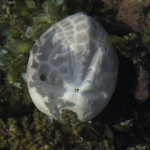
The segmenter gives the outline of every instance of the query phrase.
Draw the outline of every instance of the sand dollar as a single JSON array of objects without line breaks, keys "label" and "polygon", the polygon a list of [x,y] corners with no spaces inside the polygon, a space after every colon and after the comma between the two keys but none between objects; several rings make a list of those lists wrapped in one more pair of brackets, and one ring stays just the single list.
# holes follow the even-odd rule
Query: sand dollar
[{"label": "sand dollar", "polygon": [[102,26],[95,20],[93,18],[82,13],[77,13],[77,14],[69,16],[50,27],[37,41],[33,47],[31,51],[29,60],[27,68],[27,80],[29,92],[34,103],[37,108],[44,113],[56,119],[61,121],[61,114],[63,109],[68,109],[73,111],[77,114],[78,118],[82,121],[86,121],[90,120],[100,113],[107,104],[111,97],[115,89],[118,71],[118,61],[116,53],[108,40],[108,35]]}]

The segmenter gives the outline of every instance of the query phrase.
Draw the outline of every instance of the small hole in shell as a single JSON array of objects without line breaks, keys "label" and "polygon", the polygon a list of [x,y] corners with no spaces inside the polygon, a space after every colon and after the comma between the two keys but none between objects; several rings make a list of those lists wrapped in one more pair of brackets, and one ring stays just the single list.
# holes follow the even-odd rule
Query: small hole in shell
[{"label": "small hole in shell", "polygon": [[46,75],[45,74],[41,74],[40,77],[41,81],[46,81]]}]

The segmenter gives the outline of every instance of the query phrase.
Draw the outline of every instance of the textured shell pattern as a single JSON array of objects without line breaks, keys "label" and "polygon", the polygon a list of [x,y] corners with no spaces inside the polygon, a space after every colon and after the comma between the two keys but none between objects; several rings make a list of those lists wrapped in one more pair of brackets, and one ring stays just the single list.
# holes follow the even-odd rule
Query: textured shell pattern
[{"label": "textured shell pattern", "polygon": [[108,35],[101,25],[95,20],[93,18],[82,13],[77,13],[77,14],[69,16],[50,27],[37,41],[33,47],[31,51],[29,60],[27,68],[27,79],[29,92],[32,99],[37,108],[44,113],[56,119],[61,121],[61,113],[63,109],[69,109],[75,112],[81,121],[87,121],[92,119],[102,111],[107,104],[111,97],[115,89],[118,71],[118,61],[116,53],[112,47],[108,40]]}]

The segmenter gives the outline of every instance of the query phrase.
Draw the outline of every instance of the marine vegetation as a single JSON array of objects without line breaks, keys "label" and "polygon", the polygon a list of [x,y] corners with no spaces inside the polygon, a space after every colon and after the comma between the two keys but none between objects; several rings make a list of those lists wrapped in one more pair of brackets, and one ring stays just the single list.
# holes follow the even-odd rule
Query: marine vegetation
[{"label": "marine vegetation", "polygon": [[[34,150],[80,150],[84,149],[91,150],[150,150],[150,95],[149,91],[150,65],[150,0],[60,0],[1,0],[0,3],[0,149],[5,150],[25,150],[23,149]],[[64,110],[62,117],[64,121],[62,124],[56,121],[50,122],[47,116],[38,111],[33,104],[28,93],[26,81],[26,67],[30,50],[35,42],[46,29],[66,16],[76,13],[81,11],[91,16],[101,23],[101,24],[110,35],[109,39],[117,51],[119,58],[119,70],[118,81],[115,92],[110,102],[100,115],[90,122],[80,122],[74,113],[68,110]]]},{"label": "marine vegetation", "polygon": [[[88,123],[82,123],[77,119],[76,114],[70,111],[66,110],[65,109],[62,115],[64,119],[64,124],[61,124],[55,121],[52,123],[50,123],[45,115],[37,111],[36,111],[31,115],[25,116],[20,119],[17,121],[13,118],[8,118],[6,122],[2,120],[0,120],[0,124],[1,128],[0,133],[0,142],[2,143],[0,146],[1,149],[5,148],[13,150],[17,150],[15,149],[21,150],[25,148],[31,150],[38,150],[36,149],[43,150],[49,150],[53,149],[58,150],[63,150],[70,149],[74,150],[83,149],[90,150],[102,148],[103,149],[113,150],[114,148],[111,143],[112,143],[112,138],[114,138],[102,129],[104,129],[106,125],[105,124],[95,123],[94,124]],[[103,135],[103,139],[101,136],[99,135]]]}]

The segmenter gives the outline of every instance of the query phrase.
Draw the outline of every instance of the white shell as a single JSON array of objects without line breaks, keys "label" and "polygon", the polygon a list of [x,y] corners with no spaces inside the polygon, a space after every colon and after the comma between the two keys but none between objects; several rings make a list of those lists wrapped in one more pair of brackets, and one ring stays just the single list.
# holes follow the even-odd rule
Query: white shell
[{"label": "white shell", "polygon": [[28,88],[32,99],[37,108],[44,113],[53,117],[56,119],[61,121],[61,115],[62,109],[69,109],[75,112],[78,116],[81,121],[86,121],[90,120],[100,113],[107,104],[111,97],[115,89],[118,71],[118,61],[116,53],[113,49],[111,45],[108,40],[108,35],[100,24],[95,20],[88,16],[81,13],[77,13],[66,18],[50,27],[37,41],[33,47],[32,51],[31,51],[27,69],[27,76]]}]

